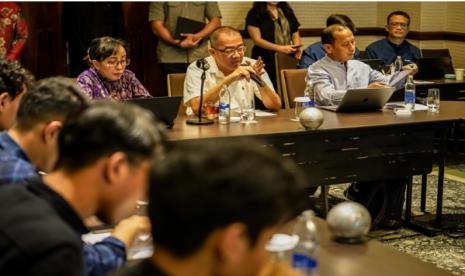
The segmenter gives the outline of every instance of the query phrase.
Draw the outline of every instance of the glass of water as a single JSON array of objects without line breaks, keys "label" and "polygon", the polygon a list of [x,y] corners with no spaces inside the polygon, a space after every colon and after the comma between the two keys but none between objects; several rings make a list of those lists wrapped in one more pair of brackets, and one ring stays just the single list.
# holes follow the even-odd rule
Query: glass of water
[{"label": "glass of water", "polygon": [[246,93],[245,97],[242,98],[241,103],[241,122],[244,123],[254,123],[255,121],[255,109],[254,94],[252,90],[250,93]]},{"label": "glass of water", "polygon": [[426,99],[428,110],[434,112],[439,112],[440,104],[440,90],[436,88],[430,88],[432,89],[428,89],[427,99]]},{"label": "glass of water", "polygon": [[308,98],[306,97],[295,97],[294,100],[294,113],[295,117],[290,120],[299,122],[299,116],[301,112],[304,108],[304,104],[308,101]]}]

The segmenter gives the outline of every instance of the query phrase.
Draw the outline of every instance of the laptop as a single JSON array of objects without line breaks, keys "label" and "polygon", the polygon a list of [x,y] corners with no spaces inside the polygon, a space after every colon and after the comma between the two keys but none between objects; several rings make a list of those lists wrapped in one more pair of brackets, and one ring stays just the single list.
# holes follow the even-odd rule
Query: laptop
[{"label": "laptop", "polygon": [[129,99],[125,101],[131,103],[132,103],[149,110],[156,116],[156,118],[166,124],[168,128],[172,128],[174,124],[175,119],[178,113],[179,107],[183,96],[174,96],[168,97],[164,97],[142,98],[133,99]]},{"label": "laptop", "polygon": [[452,57],[444,56],[442,57],[438,57],[420,58],[417,63],[418,68],[418,72],[415,76],[415,79],[423,80],[436,79],[440,79],[444,78],[444,75],[454,73],[454,71],[451,60]]},{"label": "laptop", "polygon": [[363,59],[359,60],[361,61],[369,65],[370,65],[371,68],[378,71],[381,71],[383,64],[383,60],[379,59]]},{"label": "laptop", "polygon": [[353,112],[368,111],[379,110],[383,108],[386,103],[392,95],[395,89],[394,87],[387,87],[385,88],[368,88],[352,89],[348,89],[343,98],[341,102],[338,106],[317,106],[320,108],[332,111],[339,112]]}]

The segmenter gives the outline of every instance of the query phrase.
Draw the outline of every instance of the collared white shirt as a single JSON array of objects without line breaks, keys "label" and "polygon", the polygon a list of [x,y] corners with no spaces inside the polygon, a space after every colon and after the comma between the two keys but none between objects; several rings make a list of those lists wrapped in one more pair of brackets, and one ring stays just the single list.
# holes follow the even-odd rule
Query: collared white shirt
[{"label": "collared white shirt", "polygon": [[[375,82],[382,82],[388,84],[391,78],[393,78],[396,74],[389,76],[384,75],[380,72],[372,69],[369,65],[357,60],[350,60],[345,63],[337,62],[326,55],[325,57],[310,66],[305,79],[307,83],[307,90],[312,94],[317,105],[325,106],[332,105],[338,105],[341,101],[348,88],[349,89],[362,88],[367,88],[370,83]],[[401,88],[404,82],[399,82],[396,88]]]},{"label": "collared white shirt", "polygon": [[[189,101],[194,98],[200,96],[201,76],[202,70],[196,66],[196,62],[192,62],[187,69],[184,85],[183,96],[184,94],[184,105],[187,106],[186,113],[187,114],[192,116],[193,112],[190,106]],[[231,97],[231,109],[240,109],[240,104],[242,99],[246,98],[252,91],[260,101],[261,97],[257,84],[253,80],[248,81],[244,79],[231,83],[228,87]],[[225,78],[225,75],[219,69],[213,57],[210,56],[204,59],[209,63],[210,67],[206,72],[206,77],[203,91],[204,93],[212,88],[219,82]],[[273,85],[266,71],[261,77],[266,84],[274,90]],[[242,63],[246,63],[248,60],[252,65],[257,61],[255,60],[244,56]]]}]

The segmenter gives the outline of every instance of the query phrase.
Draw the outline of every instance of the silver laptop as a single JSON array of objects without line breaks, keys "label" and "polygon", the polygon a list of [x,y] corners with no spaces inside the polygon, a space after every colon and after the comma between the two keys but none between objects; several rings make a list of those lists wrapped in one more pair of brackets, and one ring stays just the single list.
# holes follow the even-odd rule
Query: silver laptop
[{"label": "silver laptop", "polygon": [[394,87],[389,87],[385,88],[370,88],[348,89],[341,102],[338,106],[317,106],[320,108],[332,111],[339,112],[349,112],[370,111],[382,109],[383,107],[392,95],[395,89]]}]

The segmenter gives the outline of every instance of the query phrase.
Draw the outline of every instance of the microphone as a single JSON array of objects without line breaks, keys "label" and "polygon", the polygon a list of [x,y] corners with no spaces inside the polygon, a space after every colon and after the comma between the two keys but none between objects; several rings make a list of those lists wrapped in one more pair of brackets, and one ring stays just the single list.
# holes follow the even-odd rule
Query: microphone
[{"label": "microphone", "polygon": [[196,61],[196,66],[201,69],[205,71],[209,69],[210,67],[209,63],[204,59],[206,58],[203,58]]},{"label": "microphone", "polygon": [[198,117],[197,119],[190,119],[186,121],[187,124],[194,125],[204,125],[213,124],[213,121],[208,119],[203,119],[202,117],[203,101],[203,90],[206,77],[206,72],[210,67],[209,63],[203,58],[196,61],[196,66],[201,69],[203,70],[201,77],[200,95]]}]

